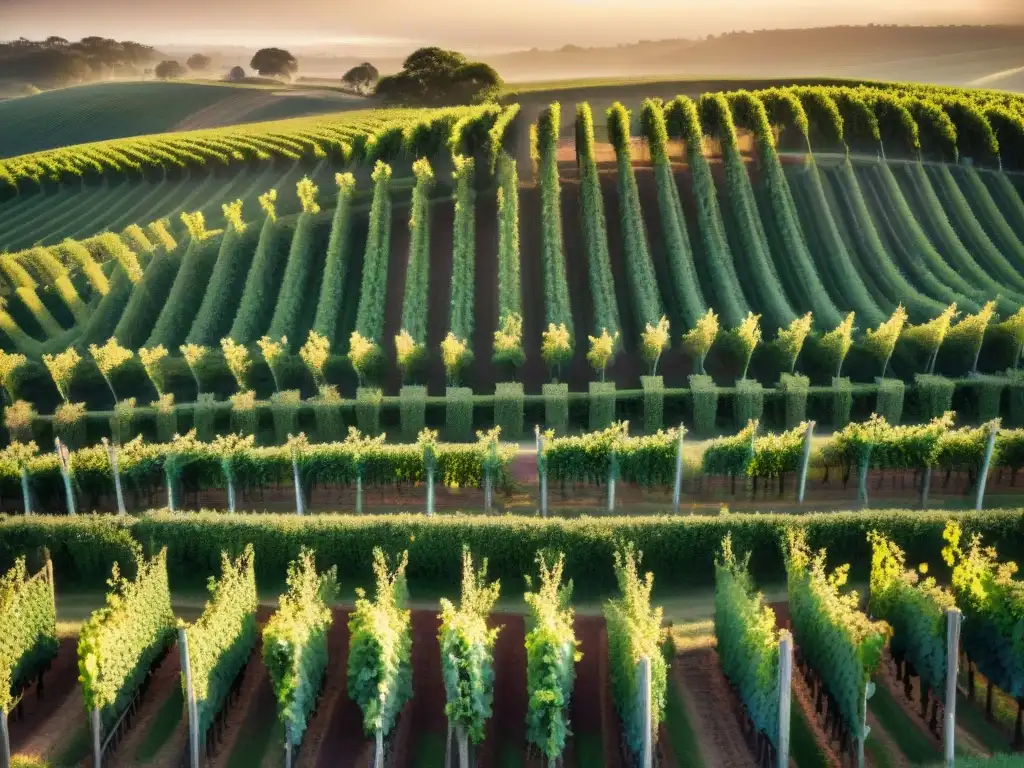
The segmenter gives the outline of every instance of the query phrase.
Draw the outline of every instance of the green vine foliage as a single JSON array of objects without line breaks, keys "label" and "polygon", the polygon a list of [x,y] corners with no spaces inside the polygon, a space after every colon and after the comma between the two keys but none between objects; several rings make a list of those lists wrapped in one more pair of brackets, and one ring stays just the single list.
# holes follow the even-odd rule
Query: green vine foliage
[{"label": "green vine foliage", "polygon": [[712,378],[706,375],[691,375],[689,379],[693,403],[693,418],[696,434],[700,437],[707,437],[714,434],[719,395],[719,391]]},{"label": "green vine foliage", "polygon": [[753,454],[746,471],[751,477],[780,477],[789,472],[794,472],[799,469],[807,427],[806,423],[801,423],[792,429],[780,434],[770,434],[756,437],[753,444]]},{"label": "green vine foliage", "polygon": [[407,442],[414,442],[419,434],[426,427],[426,408],[427,388],[423,386],[414,386],[406,385],[401,388],[399,395],[400,423],[402,439]]},{"label": "green vine foliage", "polygon": [[705,474],[738,476],[745,474],[753,458],[754,444],[758,427],[758,421],[750,421],[745,428],[733,436],[721,437],[711,441],[705,450],[702,459],[702,470]]},{"label": "green vine foliage", "polygon": [[952,410],[952,403],[955,386],[955,381],[941,376],[922,374],[916,374],[915,378],[920,408],[922,416],[930,419],[938,417],[947,412]]},{"label": "green vine foliage", "polygon": [[856,739],[864,736],[862,714],[866,686],[881,664],[884,651],[892,633],[891,627],[883,621],[872,621],[858,609],[859,597],[856,592],[840,592],[847,579],[849,565],[843,565],[830,574],[826,572],[826,554],[824,549],[815,553],[808,547],[802,531],[790,530],[787,534],[786,560],[790,615],[796,643],[800,646],[803,659],[818,675],[836,702],[843,724]]},{"label": "green vine foliage", "polygon": [[942,553],[946,564],[952,568],[952,591],[964,615],[961,639],[966,657],[984,676],[1005,693],[1018,699],[1024,696],[1024,588],[1024,583],[1013,578],[1018,568],[1015,562],[999,562],[994,547],[983,547],[980,535],[976,534],[963,541],[963,532],[959,521],[949,521],[943,534],[947,544]]},{"label": "green vine foliage", "polygon": [[405,704],[412,696],[411,634],[410,611],[406,609],[408,592],[405,574],[408,562],[408,552],[404,553],[393,571],[389,567],[383,551],[375,547],[373,554],[373,567],[376,583],[376,597],[370,601],[363,589],[357,589],[357,601],[349,620],[350,642],[348,665],[348,689],[350,698],[358,704],[363,713],[363,727],[368,736],[381,730],[385,737],[389,734]]},{"label": "green vine foliage", "polygon": [[762,602],[762,596],[756,592],[748,568],[750,555],[738,560],[733,550],[731,534],[723,539],[715,564],[715,604],[714,625],[718,656],[727,679],[737,688],[747,712],[757,729],[766,735],[773,745],[778,746],[779,674],[779,639],[774,611]]},{"label": "green vine foliage", "polygon": [[491,717],[494,689],[493,648],[499,629],[488,629],[486,620],[499,596],[500,582],[487,583],[487,560],[482,561],[479,570],[474,572],[472,558],[468,548],[463,550],[462,567],[462,596],[458,607],[446,599],[441,599],[441,624],[439,633],[442,673],[446,694],[445,714],[453,725],[464,730],[473,743],[481,743],[484,737],[486,721]]},{"label": "green vine foliage", "polygon": [[886,378],[878,381],[876,412],[890,423],[898,424],[902,416],[905,392],[905,385],[902,380]]},{"label": "green vine foliage", "polygon": [[447,387],[446,392],[446,411],[445,434],[448,439],[461,442],[469,439],[472,435],[473,413],[473,396],[472,389],[464,387]]},{"label": "green vine foliage", "polygon": [[86,710],[99,709],[104,727],[110,727],[129,704],[148,673],[151,666],[174,640],[175,621],[171,607],[167,570],[167,551],[165,547],[148,562],[139,555],[135,581],[122,577],[118,564],[114,564],[105,606],[93,613],[80,632],[78,643],[78,663]]},{"label": "green vine foliage", "polygon": [[955,607],[954,597],[948,590],[938,585],[933,577],[921,578],[920,574],[927,573],[927,566],[922,564],[917,571],[906,568],[905,554],[894,542],[873,530],[867,535],[872,547],[872,561],[869,592],[869,610],[872,615],[887,622],[894,630],[889,649],[896,661],[909,663],[921,678],[922,684],[941,700],[944,696],[947,669],[946,624],[946,611]]},{"label": "green vine foliage", "polygon": [[7,717],[17,702],[18,692],[46,669],[52,659],[56,656],[58,645],[53,587],[46,568],[32,576],[28,576],[25,557],[18,557],[9,571],[0,578],[0,717]]},{"label": "green vine foliage", "polygon": [[[197,703],[199,733],[205,734],[227,699],[234,681],[251,656],[257,638],[256,609],[258,600],[256,588],[253,547],[249,544],[240,557],[233,562],[226,553],[222,553],[221,578],[217,580],[211,579],[208,585],[211,597],[199,619],[193,625],[186,627],[193,688]],[[185,677],[182,673],[182,684],[185,689]]]},{"label": "green vine foliage", "polygon": [[565,435],[568,431],[569,418],[568,399],[568,385],[564,383],[544,383],[542,387],[545,409],[545,428],[552,430],[557,434]]},{"label": "green vine foliage", "polygon": [[785,424],[790,429],[806,420],[806,408],[810,382],[808,377],[800,375],[788,374],[781,374],[780,379],[780,388],[784,396]]},{"label": "green vine foliage", "polygon": [[764,388],[760,382],[749,379],[741,379],[736,382],[734,402],[734,414],[736,425],[740,427],[752,421],[758,421],[762,418],[764,406]]},{"label": "green vine foliage", "polygon": [[[564,555],[559,554],[550,567],[541,553],[538,558],[540,574],[536,592],[526,592],[524,596],[532,622],[532,628],[525,638],[527,657],[527,740],[536,746],[549,761],[561,757],[570,731],[569,710],[575,674],[575,664],[581,657],[573,628],[573,611],[570,605],[573,584],[571,580],[563,585]],[[528,576],[528,587],[534,586]]]},{"label": "green vine foliage", "polygon": [[662,429],[664,421],[663,417],[664,411],[664,381],[662,376],[641,376],[641,383],[644,395],[643,404],[643,428],[645,433],[652,434]]},{"label": "green vine foliage", "polygon": [[833,391],[831,401],[831,409],[830,413],[832,426],[837,429],[843,428],[850,422],[853,400],[853,390],[851,380],[847,377],[833,377],[832,382]]},{"label": "green vine foliage", "polygon": [[501,382],[496,384],[494,408],[494,422],[496,426],[500,427],[503,434],[510,439],[519,439],[523,433],[524,411],[524,394],[523,385],[518,382]]},{"label": "green vine foliage", "polygon": [[332,623],[332,614],[328,604],[336,596],[338,589],[335,567],[318,575],[313,551],[303,547],[297,559],[289,564],[287,576],[288,591],[281,597],[279,608],[264,627],[262,655],[277,700],[278,718],[283,724],[287,741],[294,746],[299,745],[316,702],[328,662],[327,634]]},{"label": "green vine foliage", "polygon": [[614,382],[590,382],[588,390],[590,403],[589,424],[591,430],[602,430],[611,426],[615,419],[616,395],[616,386]]},{"label": "green vine foliage", "polygon": [[632,755],[640,755],[644,738],[643,725],[645,718],[638,705],[640,690],[638,683],[637,667],[641,659],[648,658],[651,669],[651,738],[656,743],[659,727],[665,713],[667,686],[667,663],[661,651],[663,609],[651,607],[650,597],[653,586],[653,574],[648,572],[642,579],[639,573],[642,555],[630,544],[615,552],[615,572],[621,596],[606,602],[604,612],[607,626],[610,673],[614,703],[623,725],[624,737]]},{"label": "green vine foliage", "polygon": [[545,442],[543,458],[549,479],[556,481],[604,484],[613,470],[621,480],[648,487],[665,485],[673,483],[679,432],[674,429],[640,437],[629,437],[628,423],[622,422],[602,431],[579,436],[571,436],[551,439]]}]

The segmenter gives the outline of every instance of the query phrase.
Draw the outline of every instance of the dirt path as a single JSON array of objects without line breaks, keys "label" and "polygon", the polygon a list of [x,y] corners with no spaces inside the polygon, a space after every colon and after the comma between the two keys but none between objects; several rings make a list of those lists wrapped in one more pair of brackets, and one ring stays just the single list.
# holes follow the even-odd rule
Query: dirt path
[{"label": "dirt path", "polygon": [[598,641],[598,684],[600,716],[604,762],[605,768],[622,768],[622,739],[619,719],[612,698],[610,676],[608,666],[608,653],[607,630],[602,626]]},{"label": "dirt path", "polygon": [[802,713],[803,718],[809,727],[820,754],[825,757],[830,768],[839,768],[842,764],[839,758],[833,750],[828,735],[824,732],[814,711],[814,705],[809,688],[798,670],[794,669],[792,680],[792,698],[794,707],[798,707]]},{"label": "dirt path", "polygon": [[171,128],[170,131],[179,131],[218,127],[240,122],[247,115],[262,107],[273,103],[281,98],[256,89],[242,89],[239,93],[196,111],[184,118]]},{"label": "dirt path", "polygon": [[[363,732],[362,713],[358,705],[347,694],[347,670],[350,635],[348,629],[349,611],[336,611],[329,641],[329,664],[319,711],[303,744],[302,764],[324,768],[342,765],[359,766],[356,757],[367,750],[369,743]],[[314,755],[310,739],[320,738]]]},{"label": "dirt path", "polygon": [[55,755],[74,733],[76,723],[85,726],[86,716],[82,697],[77,688],[78,669],[77,664],[77,638],[65,638],[60,641],[58,653],[43,681],[43,696],[39,696],[35,684],[24,692],[22,703],[22,719],[9,718],[12,753],[16,755],[46,757]]},{"label": "dirt path", "polygon": [[[118,764],[135,762],[140,749],[145,743],[153,726],[167,699],[181,683],[180,653],[176,642],[152,674],[148,688],[141,700],[136,714],[129,718],[129,726],[124,737],[117,747],[109,752],[111,762]],[[176,758],[169,755],[170,744],[166,743],[157,756],[162,759],[154,761],[153,765],[170,766],[174,764]],[[186,718],[182,716],[179,730],[187,734]],[[179,744],[179,751],[176,757],[180,759],[184,738]]]},{"label": "dirt path", "polygon": [[412,612],[413,645],[412,650],[413,676],[413,695],[411,712],[412,728],[411,750],[415,759],[418,750],[417,743],[429,734],[440,737],[442,743],[447,732],[447,722],[444,712],[445,692],[442,678],[438,640],[439,619],[435,612],[426,610]]},{"label": "dirt path", "polygon": [[488,618],[488,626],[501,627],[495,644],[493,657],[495,673],[493,711],[487,727],[486,738],[480,750],[479,768],[496,768],[506,763],[505,756],[513,753],[526,754],[525,721],[528,703],[526,685],[525,621],[523,615],[509,614],[494,614]]},{"label": "dirt path", "polygon": [[[600,654],[604,621],[601,616],[582,616],[577,615],[573,624],[582,657],[576,666],[576,677],[571,700],[570,725],[574,738],[570,740],[566,750],[574,757],[576,753],[574,742],[576,738],[593,737],[601,738],[602,730],[602,699],[600,673],[601,669]],[[572,766],[578,763],[567,761],[567,765]]]},{"label": "dirt path", "polygon": [[[869,710],[867,720],[870,730],[870,740],[878,743],[894,768],[906,768],[911,765],[892,737],[873,714]],[[869,764],[874,765],[869,753],[868,758]]]},{"label": "dirt path", "polygon": [[685,652],[675,657],[671,672],[672,682],[680,692],[699,745],[704,762],[707,766],[729,766],[755,768],[755,763],[733,711],[732,695],[720,667],[717,654],[712,648]]},{"label": "dirt path", "polygon": [[498,302],[498,215],[496,195],[489,192],[477,195],[475,206],[475,257],[474,326],[472,343],[476,358],[471,368],[472,386],[476,392],[487,393],[493,392],[496,378],[492,361],[494,332],[497,326]]}]

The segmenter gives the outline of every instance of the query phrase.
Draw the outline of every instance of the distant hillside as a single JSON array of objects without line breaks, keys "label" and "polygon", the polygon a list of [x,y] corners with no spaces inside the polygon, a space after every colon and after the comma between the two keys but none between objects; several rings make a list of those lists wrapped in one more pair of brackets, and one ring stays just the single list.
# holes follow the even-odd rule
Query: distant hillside
[{"label": "distant hillside", "polygon": [[529,50],[485,58],[509,82],[572,78],[652,75],[675,75],[729,77],[745,76],[774,77],[799,75],[921,81],[942,84],[962,84],[1024,66],[1024,27],[974,26],[938,27],[865,26],[737,32],[700,40],[663,40],[601,48],[585,48],[569,45],[555,51]]},{"label": "distant hillside", "polygon": [[235,124],[367,108],[367,99],[324,89],[270,88],[207,83],[150,81],[106,83],[67,88],[0,102],[0,157],[18,155],[71,144],[178,130],[213,128]]}]

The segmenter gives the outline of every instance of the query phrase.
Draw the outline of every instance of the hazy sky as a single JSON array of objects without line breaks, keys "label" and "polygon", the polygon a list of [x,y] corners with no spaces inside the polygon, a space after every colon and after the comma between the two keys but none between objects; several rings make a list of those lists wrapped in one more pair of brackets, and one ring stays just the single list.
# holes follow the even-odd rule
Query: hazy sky
[{"label": "hazy sky", "polygon": [[0,0],[0,38],[58,35],[73,39],[92,34],[157,44],[183,43],[259,45],[359,41],[365,43],[390,41],[402,48],[414,43],[427,42],[472,48],[556,47],[566,43],[589,45],[652,39],[687,37],[745,29],[876,23],[1024,23],[1024,0],[368,0],[45,0]]}]

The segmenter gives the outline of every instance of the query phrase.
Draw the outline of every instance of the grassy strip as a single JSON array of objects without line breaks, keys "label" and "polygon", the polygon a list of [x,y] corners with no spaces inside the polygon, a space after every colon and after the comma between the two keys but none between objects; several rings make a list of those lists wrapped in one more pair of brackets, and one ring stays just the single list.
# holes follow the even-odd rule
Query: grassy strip
[{"label": "grassy strip", "polygon": [[143,741],[135,752],[134,759],[139,763],[146,763],[153,760],[163,748],[179,725],[183,718],[184,712],[184,697],[180,686],[174,686],[171,693],[162,704]]},{"label": "grassy strip", "polygon": [[815,739],[812,728],[800,706],[794,706],[791,712],[791,759],[795,761],[799,768],[827,768],[830,764],[827,756],[822,753]]},{"label": "grassy strip", "polygon": [[878,684],[874,695],[869,701],[869,710],[877,719],[882,728],[887,732],[906,758],[913,764],[931,764],[941,757],[933,742],[910,720],[910,716],[884,685]]},{"label": "grassy strip", "polygon": [[[665,725],[679,768],[705,768],[706,764],[701,754],[699,743],[693,725],[690,721],[681,695],[671,675],[666,695]],[[598,765],[602,762],[590,762],[578,747],[577,752],[577,765]],[[597,750],[601,750],[601,745],[598,741]],[[727,712],[722,716],[728,716]]]}]

